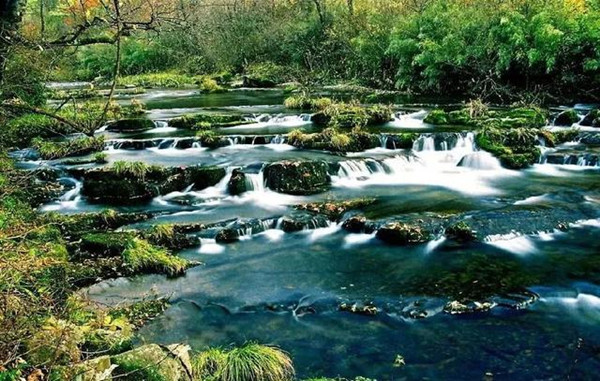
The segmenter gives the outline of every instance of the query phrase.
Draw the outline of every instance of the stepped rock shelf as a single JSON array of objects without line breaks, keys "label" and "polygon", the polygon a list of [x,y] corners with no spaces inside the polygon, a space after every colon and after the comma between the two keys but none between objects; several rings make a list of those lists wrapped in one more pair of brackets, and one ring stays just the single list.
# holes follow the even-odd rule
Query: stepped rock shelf
[{"label": "stepped rock shelf", "polygon": [[216,367],[235,357],[229,345],[251,341],[278,346],[292,358],[298,380],[319,376],[354,378],[361,375],[375,379],[480,379],[487,373],[522,379],[543,379],[573,368],[572,378],[591,379],[597,371],[600,266],[597,259],[600,224],[600,130],[595,127],[597,110],[587,109],[490,108],[480,103],[386,106],[303,96],[287,100],[279,90],[181,96],[182,91],[146,95],[146,115],[111,124],[97,133],[104,137],[101,161],[91,155],[41,160],[35,149],[14,152],[21,166],[32,170],[31,191],[39,195],[40,210],[56,220],[72,252],[84,264],[71,270],[86,297],[105,306],[118,306],[125,301],[145,301],[150,295],[169,298],[169,306],[138,329],[135,344],[152,343],[98,357],[73,367],[57,368],[65,374],[82,369],[119,376],[138,363],[160,357],[168,359],[157,367],[148,367],[159,380],[192,379],[198,370],[194,352],[211,347]]}]

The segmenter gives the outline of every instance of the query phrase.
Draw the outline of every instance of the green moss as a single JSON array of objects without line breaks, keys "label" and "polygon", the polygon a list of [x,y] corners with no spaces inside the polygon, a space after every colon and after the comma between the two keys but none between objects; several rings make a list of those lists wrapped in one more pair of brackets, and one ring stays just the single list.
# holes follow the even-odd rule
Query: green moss
[{"label": "green moss", "polygon": [[315,203],[302,204],[295,206],[295,209],[309,211],[318,214],[326,215],[330,220],[337,220],[350,210],[359,210],[375,203],[375,199],[363,198],[359,199],[338,201],[330,201]]},{"label": "green moss", "polygon": [[244,124],[250,124],[254,121],[248,121],[239,115],[223,114],[211,114],[203,113],[201,114],[194,114],[186,115],[170,120],[169,125],[172,127],[184,129],[205,129],[209,126],[213,128],[224,127],[231,127]]},{"label": "green moss", "polygon": [[143,326],[147,322],[162,314],[168,306],[168,299],[160,298],[158,299],[139,301],[127,306],[114,308],[110,310],[109,315],[114,319],[123,318],[130,322],[134,327],[139,328]]},{"label": "green moss", "polygon": [[133,233],[123,232],[98,232],[94,233],[89,233],[82,236],[80,247],[83,251],[97,255],[108,257],[120,256],[129,246],[134,238]]},{"label": "green moss", "polygon": [[498,158],[503,166],[510,169],[522,169],[527,168],[538,161],[540,154],[540,150],[536,147],[537,141],[537,130],[533,129],[520,128],[508,129],[501,129],[493,127],[486,127],[476,134],[476,144],[482,149],[491,153]]},{"label": "green moss", "polygon": [[564,126],[569,127],[573,125],[575,123],[579,122],[579,116],[575,110],[573,109],[568,109],[558,114],[558,115],[554,121],[554,125],[559,126]]},{"label": "green moss", "polygon": [[318,126],[323,126],[338,127],[344,129],[348,129],[370,125],[377,125],[392,121],[392,111],[390,107],[382,105],[376,105],[368,107],[364,107],[357,103],[335,103],[328,106],[321,111],[313,115],[311,120]]},{"label": "green moss", "polygon": [[429,124],[436,125],[445,125],[449,123],[449,118],[447,113],[443,110],[438,109],[434,109],[425,117],[424,122]]},{"label": "green moss", "polygon": [[178,88],[186,86],[197,85],[201,77],[198,77],[175,73],[148,73],[150,74],[145,74],[126,76],[119,77],[118,82],[118,86],[132,85],[150,88]]},{"label": "green moss", "polygon": [[142,118],[132,118],[128,119],[124,119],[118,120],[113,122],[108,125],[107,130],[111,131],[120,132],[140,132],[152,129],[156,127],[154,122],[148,119]]},{"label": "green moss", "polygon": [[62,142],[55,142],[37,138],[33,140],[33,147],[38,150],[42,159],[48,160],[52,160],[67,157],[86,155],[92,153],[102,151],[106,145],[103,137],[82,137]]},{"label": "green moss", "polygon": [[332,104],[334,102],[329,98],[315,98],[303,95],[295,95],[287,98],[284,102],[284,106],[289,109],[305,110],[316,111],[323,110]]},{"label": "green moss", "polygon": [[0,144],[5,147],[15,147],[22,148],[30,146],[32,142],[35,138],[47,138],[55,136],[57,132],[66,134],[72,132],[70,128],[60,123],[52,118],[36,114],[26,114],[9,120],[0,131]]},{"label": "green moss", "polygon": [[477,240],[476,231],[475,233],[465,221],[461,221],[446,228],[445,233],[446,237],[453,240],[460,242],[468,242]]},{"label": "green moss", "polygon": [[148,381],[168,381],[185,379],[183,368],[178,359],[174,358],[164,351],[158,345],[153,344],[135,348],[137,349],[127,352],[111,357],[111,362],[117,366],[112,377],[126,381],[137,381],[141,380]]},{"label": "green moss", "polygon": [[184,259],[170,255],[165,249],[161,249],[153,246],[146,241],[136,238],[128,243],[126,250],[122,253],[123,259],[125,264],[130,267],[136,272],[154,272],[163,273],[172,276],[176,276],[183,275],[190,263]]}]

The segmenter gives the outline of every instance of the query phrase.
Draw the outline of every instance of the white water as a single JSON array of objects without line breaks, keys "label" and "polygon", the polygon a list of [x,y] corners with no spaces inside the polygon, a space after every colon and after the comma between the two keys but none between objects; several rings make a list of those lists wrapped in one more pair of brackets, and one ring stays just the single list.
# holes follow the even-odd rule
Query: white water
[{"label": "white water", "polygon": [[426,128],[431,127],[422,122],[428,113],[426,110],[419,110],[421,111],[406,114],[398,113],[394,116],[394,120],[387,125],[395,128],[418,129]]},{"label": "white water", "polygon": [[74,185],[74,187],[59,198],[59,200],[51,204],[46,205],[40,209],[45,212],[64,210],[73,210],[77,208],[79,203],[81,199],[81,192],[83,184],[79,181],[73,178],[62,178],[58,180],[71,181]]},{"label": "white water", "polygon": [[484,240],[485,243],[503,250],[520,256],[524,256],[536,253],[538,250],[532,238],[532,237],[515,233],[508,234],[487,236]]},{"label": "white water", "polygon": [[[414,156],[406,155],[398,155],[376,160],[372,158],[341,161],[338,173],[332,177],[333,185],[339,187],[359,188],[371,185],[423,185],[438,186],[473,195],[485,195],[501,193],[491,185],[492,181],[503,176],[520,176],[520,172],[503,169],[494,159],[476,151],[473,133],[456,134],[436,147],[434,135],[428,134],[421,135],[414,145]],[[457,166],[462,161],[469,165]]]},{"label": "white water", "polygon": [[293,115],[285,115],[281,114],[273,116],[269,114],[261,114],[247,119],[256,122],[232,127],[228,127],[228,130],[245,129],[258,129],[275,126],[280,127],[295,128],[305,126],[312,124],[309,114]]},{"label": "white water", "polygon": [[224,246],[217,243],[215,239],[208,239],[202,238],[201,241],[201,245],[199,250],[197,251],[201,254],[220,254],[225,251],[225,247]]}]

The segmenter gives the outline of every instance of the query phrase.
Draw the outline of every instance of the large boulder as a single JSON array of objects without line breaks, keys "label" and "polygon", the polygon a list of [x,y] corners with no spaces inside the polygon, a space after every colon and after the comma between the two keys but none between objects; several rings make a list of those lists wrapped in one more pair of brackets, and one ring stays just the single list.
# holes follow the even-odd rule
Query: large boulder
[{"label": "large boulder", "polygon": [[150,344],[135,349],[112,357],[111,360],[112,364],[117,366],[113,372],[113,377],[117,378],[124,381],[150,380],[159,381],[191,381],[193,377],[189,360],[189,347],[181,344],[169,346],[163,349],[160,345]]},{"label": "large boulder", "polygon": [[122,205],[148,202],[156,196],[182,190],[191,185],[196,190],[200,190],[216,184],[225,176],[224,168],[212,167],[194,166],[192,167],[149,167],[143,175],[136,175],[129,172],[120,172],[111,167],[87,170],[82,173],[83,183],[82,194],[93,202]]},{"label": "large boulder", "polygon": [[266,167],[264,171],[264,175],[267,187],[278,192],[295,195],[304,195],[320,193],[328,189],[331,181],[328,172],[328,164],[323,161],[284,161],[271,164]]}]

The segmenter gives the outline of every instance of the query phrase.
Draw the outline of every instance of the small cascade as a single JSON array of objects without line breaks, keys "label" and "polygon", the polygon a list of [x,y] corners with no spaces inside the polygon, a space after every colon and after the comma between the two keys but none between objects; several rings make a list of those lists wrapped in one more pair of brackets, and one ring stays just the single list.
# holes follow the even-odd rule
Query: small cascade
[{"label": "small cascade", "polygon": [[491,154],[487,152],[483,151],[479,151],[472,153],[468,154],[463,157],[458,164],[459,167],[462,167],[480,170],[497,170],[502,168],[500,161]]},{"label": "small cascade", "polygon": [[413,128],[411,129],[420,128],[427,128],[423,121],[428,113],[426,110],[421,110],[417,112],[408,112],[410,113],[403,112],[399,112],[394,115],[394,119],[389,125],[393,127],[402,128]]},{"label": "small cascade", "polygon": [[413,144],[413,150],[416,151],[435,151],[435,141],[432,135],[421,135]]},{"label": "small cascade", "polygon": [[390,169],[386,169],[384,162],[377,161],[373,159],[368,159],[364,160],[354,160],[344,161],[339,163],[340,167],[337,175],[342,178],[357,179],[366,179],[375,174],[385,174],[391,172]]},{"label": "small cascade", "polygon": [[83,183],[73,178],[60,178],[59,181],[68,181],[73,183],[74,185],[73,189],[70,190],[60,197],[60,201],[69,202],[76,202],[80,200],[81,196],[82,184]]},{"label": "small cascade", "polygon": [[277,135],[271,139],[270,144],[284,144],[286,143],[286,139],[285,136],[281,135]]},{"label": "small cascade", "polygon": [[451,151],[471,152],[475,152],[475,136],[471,131],[466,133],[441,133],[421,134],[417,140],[413,144],[413,150],[417,152]]},{"label": "small cascade", "polygon": [[246,174],[245,177],[246,185],[246,189],[249,191],[260,192],[264,192],[265,190],[264,179],[263,173],[262,171],[257,174]]}]

